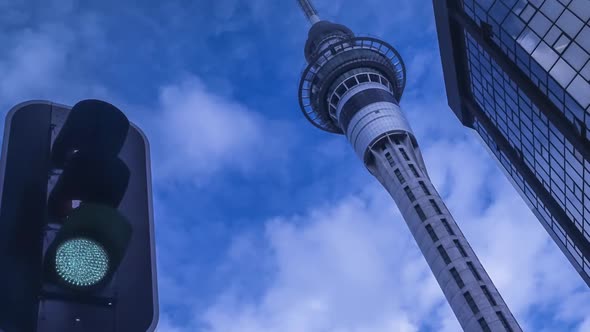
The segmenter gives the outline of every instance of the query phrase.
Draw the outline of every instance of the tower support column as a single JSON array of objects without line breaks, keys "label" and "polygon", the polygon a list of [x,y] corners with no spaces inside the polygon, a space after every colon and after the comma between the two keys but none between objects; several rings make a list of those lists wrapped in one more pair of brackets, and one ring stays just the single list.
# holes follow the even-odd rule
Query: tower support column
[{"label": "tower support column", "polygon": [[421,159],[413,146],[410,135],[402,133],[388,135],[376,142],[370,149],[371,157],[368,167],[390,194],[395,201],[430,268],[460,324],[465,331],[522,331],[481,263],[425,172],[419,164],[417,159]]}]

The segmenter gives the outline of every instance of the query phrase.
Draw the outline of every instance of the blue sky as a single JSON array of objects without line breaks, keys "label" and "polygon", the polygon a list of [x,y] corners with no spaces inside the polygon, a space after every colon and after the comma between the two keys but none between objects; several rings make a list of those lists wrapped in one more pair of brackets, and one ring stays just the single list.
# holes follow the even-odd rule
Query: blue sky
[{"label": "blue sky", "polygon": [[[148,1],[0,0],[0,74],[0,108],[5,112],[12,106],[27,99],[46,99],[69,105],[86,98],[102,98],[120,107],[146,132],[151,144],[160,301],[160,332],[250,332],[267,331],[302,332],[456,331],[460,328],[395,206],[384,189],[368,174],[344,138],[320,131],[305,121],[297,105],[298,78],[304,67],[303,48],[308,26],[294,1],[251,0],[183,1]],[[315,0],[322,17],[345,24],[357,33],[378,36],[396,46],[407,64],[408,84],[401,104],[417,136],[432,179],[512,311],[526,331],[590,331],[590,292],[507,180],[475,134],[461,126],[447,105],[430,0]]]}]

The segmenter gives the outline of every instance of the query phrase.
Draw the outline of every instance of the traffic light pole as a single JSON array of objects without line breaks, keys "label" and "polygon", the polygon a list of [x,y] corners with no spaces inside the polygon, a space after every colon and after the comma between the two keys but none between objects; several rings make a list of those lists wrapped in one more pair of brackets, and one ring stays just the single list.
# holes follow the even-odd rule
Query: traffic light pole
[{"label": "traffic light pole", "polygon": [[47,170],[49,166],[49,129],[51,122],[51,106],[47,104],[37,104],[33,102],[28,102],[16,106],[7,113],[3,138],[2,154],[0,162],[0,264],[3,268],[0,274],[0,293],[2,297],[0,304],[0,330],[7,332],[19,331],[28,332],[36,330],[38,299],[42,268],[42,230],[45,219]]}]

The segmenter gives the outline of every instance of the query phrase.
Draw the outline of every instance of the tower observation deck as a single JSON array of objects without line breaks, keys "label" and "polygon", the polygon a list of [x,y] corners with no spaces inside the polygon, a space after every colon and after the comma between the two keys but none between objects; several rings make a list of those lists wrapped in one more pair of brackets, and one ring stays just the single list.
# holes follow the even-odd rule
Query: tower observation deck
[{"label": "tower observation deck", "polygon": [[401,56],[390,44],[375,38],[356,36],[348,27],[319,19],[318,13],[308,0],[297,0],[311,24],[304,51],[308,65],[302,75],[299,86],[299,103],[305,117],[315,126],[329,132],[345,135],[367,168],[387,190],[396,203],[427,262],[460,324],[465,331],[522,331],[509,309],[431,182],[416,139],[399,105],[406,82],[406,71]]}]

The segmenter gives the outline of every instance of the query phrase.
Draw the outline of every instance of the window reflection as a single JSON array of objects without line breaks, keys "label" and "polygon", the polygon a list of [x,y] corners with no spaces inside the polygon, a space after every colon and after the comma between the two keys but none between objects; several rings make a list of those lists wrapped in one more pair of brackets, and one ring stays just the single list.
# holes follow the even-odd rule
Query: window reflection
[{"label": "window reflection", "polygon": [[[590,136],[590,26],[584,24],[590,17],[590,8],[585,0],[577,0],[564,2],[555,0],[533,1],[502,1],[464,0],[463,5],[465,13],[469,15],[479,24],[482,20],[493,26],[493,34],[492,38],[517,65],[564,114],[566,118],[579,128],[579,123],[585,123],[587,129],[581,128],[582,134]],[[495,94],[487,92],[487,86],[478,83],[474,85],[474,94],[478,93],[487,98],[496,98]],[[487,81],[487,72],[482,68],[480,75]],[[571,97],[573,104],[567,100]],[[480,61],[469,59],[470,62]]]},{"label": "window reflection", "polygon": [[550,73],[561,86],[568,86],[576,74],[573,68],[569,65],[563,59],[559,59],[553,68]]},{"label": "window reflection", "polygon": [[554,45],[554,48],[557,52],[562,53],[564,49],[568,46],[571,40],[565,34],[561,34],[561,35],[557,41]]},{"label": "window reflection", "polygon": [[531,54],[539,43],[540,42],[540,38],[531,30],[529,28],[525,28],[517,40],[518,43],[530,54]]},{"label": "window reflection", "polygon": [[[583,180],[590,179],[590,163],[586,162],[587,170],[583,166],[583,158],[542,113],[518,88],[502,71],[499,67],[475,42],[467,33],[466,38],[468,66],[472,95],[487,116],[520,155],[537,179],[556,200],[573,224],[580,228],[584,234],[590,232],[590,185]],[[549,72],[555,79],[545,76],[547,91],[563,104],[563,109],[573,115],[571,122],[577,118],[584,118],[584,110],[576,103],[583,98],[569,91],[574,83],[588,83],[568,62],[565,56],[560,57],[547,42],[539,40],[539,45],[535,47],[536,52],[543,43],[543,50],[553,52],[555,61]],[[567,235],[558,225],[540,200],[503,152],[496,147],[494,139],[490,137],[477,120],[474,126],[511,177],[527,201],[536,208],[543,222],[547,223],[568,250],[577,262],[583,262],[583,257],[572,244]],[[548,59],[540,59],[540,66],[527,67],[531,74],[540,76],[548,65]],[[580,265],[589,274],[590,266]],[[567,88],[572,97],[564,93],[563,86]],[[533,36],[537,35],[532,31],[528,31]],[[528,42],[525,38],[521,39],[524,43]]]},{"label": "window reflection", "polygon": [[532,55],[535,60],[546,70],[550,70],[554,63],[557,61],[558,57],[557,53],[555,53],[551,47],[544,42],[541,42],[533,53]]}]

